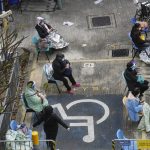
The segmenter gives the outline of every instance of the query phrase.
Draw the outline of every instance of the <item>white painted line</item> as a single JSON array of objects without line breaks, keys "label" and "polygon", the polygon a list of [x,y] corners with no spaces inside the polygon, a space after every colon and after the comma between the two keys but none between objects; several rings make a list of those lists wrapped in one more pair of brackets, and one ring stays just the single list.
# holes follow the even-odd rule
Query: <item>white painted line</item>
[{"label": "white painted line", "polygon": [[83,141],[88,143],[93,142],[95,138],[94,131],[94,125],[93,116],[67,116],[67,115],[62,106],[59,102],[58,104],[56,104],[52,105],[53,108],[57,108],[59,112],[64,120],[87,120],[87,123],[70,123],[70,126],[84,126],[88,127],[88,134],[83,137]]},{"label": "white painted line", "polygon": [[109,111],[110,113],[108,106],[104,103],[98,100],[94,99],[85,99],[81,100],[77,100],[70,103],[65,107],[68,109],[69,109],[74,105],[81,103],[90,103],[88,102],[92,103],[96,103],[103,107],[104,109],[104,113],[103,117],[96,121],[98,122],[95,123],[99,124],[106,120],[109,115]]},{"label": "white painted line", "polygon": [[95,64],[93,63],[84,63],[83,67],[86,68],[94,68]]},{"label": "white painted line", "polygon": [[[88,127],[88,134],[83,137],[83,141],[88,143],[93,142],[95,138],[94,129],[94,121],[93,116],[67,116],[67,115],[64,109],[61,104],[62,103],[60,103],[52,105],[53,108],[57,108],[59,112],[64,120],[85,120],[88,122],[84,123],[86,122],[74,123],[70,123],[70,126],[74,126],[75,127],[80,126],[80,127],[84,126]],[[84,103],[95,103],[99,105],[104,108],[104,113],[103,117],[96,121],[97,124],[99,124],[106,120],[108,118],[110,110],[109,112],[109,110],[108,106],[104,103],[98,100],[94,99],[84,99],[80,100],[76,100],[70,103],[66,106],[67,110],[71,108],[73,106],[77,104]]]}]

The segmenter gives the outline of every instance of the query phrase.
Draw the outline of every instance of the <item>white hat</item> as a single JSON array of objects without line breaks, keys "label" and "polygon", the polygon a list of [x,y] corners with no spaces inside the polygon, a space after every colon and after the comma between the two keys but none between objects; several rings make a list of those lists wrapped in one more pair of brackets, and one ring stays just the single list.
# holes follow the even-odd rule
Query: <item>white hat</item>
[{"label": "white hat", "polygon": [[41,17],[37,17],[37,20],[43,20],[45,19]]},{"label": "white hat", "polygon": [[37,24],[40,24],[44,19],[45,18],[39,17],[37,17]]}]

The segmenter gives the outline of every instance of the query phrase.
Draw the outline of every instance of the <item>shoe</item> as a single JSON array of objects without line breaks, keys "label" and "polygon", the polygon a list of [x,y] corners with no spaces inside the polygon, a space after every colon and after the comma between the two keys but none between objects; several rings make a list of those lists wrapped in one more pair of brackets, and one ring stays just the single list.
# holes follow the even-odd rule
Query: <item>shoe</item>
[{"label": "shoe", "polygon": [[75,87],[80,87],[80,83],[76,83],[76,84],[71,85]]},{"label": "shoe", "polygon": [[70,90],[67,90],[66,93],[70,94],[74,94],[74,91]]}]

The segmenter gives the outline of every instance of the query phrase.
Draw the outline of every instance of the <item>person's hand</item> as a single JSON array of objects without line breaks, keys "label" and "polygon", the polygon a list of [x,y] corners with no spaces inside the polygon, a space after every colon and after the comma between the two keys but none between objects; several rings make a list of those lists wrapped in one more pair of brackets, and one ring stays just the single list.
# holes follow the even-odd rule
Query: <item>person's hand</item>
[{"label": "person's hand", "polygon": [[67,130],[70,131],[70,127],[68,127]]},{"label": "person's hand", "polygon": [[68,64],[67,63],[65,68],[69,68],[71,66]]}]

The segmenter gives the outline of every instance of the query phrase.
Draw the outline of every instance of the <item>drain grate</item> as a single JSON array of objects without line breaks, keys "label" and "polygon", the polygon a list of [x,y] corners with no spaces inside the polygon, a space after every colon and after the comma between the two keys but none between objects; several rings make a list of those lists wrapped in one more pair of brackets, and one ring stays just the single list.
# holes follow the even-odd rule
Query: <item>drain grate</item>
[{"label": "drain grate", "polygon": [[112,57],[124,57],[129,56],[129,49],[114,49],[116,50],[112,50]]},{"label": "drain grate", "polygon": [[93,17],[92,20],[93,27],[106,26],[111,25],[110,17],[109,16],[106,16],[102,17]]},{"label": "drain grate", "polygon": [[116,26],[116,23],[114,14],[109,14],[111,15],[99,16],[87,16],[87,20],[89,29],[99,28],[103,28],[114,27]]}]

